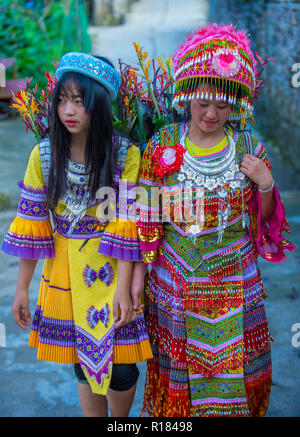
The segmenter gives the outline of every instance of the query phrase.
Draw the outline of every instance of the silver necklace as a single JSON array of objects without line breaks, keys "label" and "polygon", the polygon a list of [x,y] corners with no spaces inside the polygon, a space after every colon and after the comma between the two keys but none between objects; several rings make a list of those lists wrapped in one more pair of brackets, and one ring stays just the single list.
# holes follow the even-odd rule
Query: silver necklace
[{"label": "silver necklace", "polygon": [[193,146],[193,144],[190,139],[188,134],[187,136],[188,142],[195,156],[197,156],[197,154]]},{"label": "silver necklace", "polygon": [[[184,192],[184,199],[191,202],[192,190],[194,186],[197,196],[197,189],[204,189],[204,191],[211,192],[215,191],[218,202],[218,242],[221,242],[223,234],[227,225],[228,219],[231,214],[230,199],[231,194],[235,193],[239,188],[242,193],[242,224],[245,228],[245,222],[244,197],[243,183],[245,176],[239,169],[236,159],[236,151],[235,142],[227,130],[224,130],[229,142],[229,147],[227,153],[221,158],[213,162],[204,162],[194,157],[186,150],[180,170],[178,174],[177,179],[181,186],[181,193]],[[195,243],[197,236],[201,231],[201,226],[198,224],[193,224],[188,229]],[[185,145],[185,140],[189,129],[188,125],[180,141],[180,145]],[[228,184],[229,190],[224,189],[226,184]]]},{"label": "silver necklace", "polygon": [[72,232],[75,226],[80,219],[83,218],[90,203],[91,199],[91,195],[87,188],[89,175],[86,172],[85,166],[83,164],[79,164],[69,160],[67,169],[66,174],[67,185],[67,189],[62,199],[66,206],[65,210],[63,211],[62,216],[67,219],[70,223],[68,234]]},{"label": "silver necklace", "polygon": [[229,142],[229,149],[227,153],[223,157],[213,163],[212,161],[208,162],[202,161],[194,157],[190,154],[188,150],[187,150],[184,155],[183,166],[186,162],[186,165],[196,172],[201,172],[201,174],[208,176],[218,175],[223,172],[230,167],[235,158],[235,144],[232,137],[226,132]]}]

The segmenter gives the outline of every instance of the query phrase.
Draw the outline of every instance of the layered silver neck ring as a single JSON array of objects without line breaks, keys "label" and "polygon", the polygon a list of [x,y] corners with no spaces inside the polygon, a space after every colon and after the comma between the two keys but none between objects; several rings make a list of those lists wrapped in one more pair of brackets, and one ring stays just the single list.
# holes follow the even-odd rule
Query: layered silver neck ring
[{"label": "layered silver neck ring", "polygon": [[[244,191],[244,183],[245,175],[239,169],[236,159],[236,148],[234,140],[226,129],[224,130],[229,142],[229,147],[224,156],[218,160],[206,162],[193,157],[186,149],[181,167],[178,173],[177,179],[181,186],[181,191],[185,191],[193,187],[198,188],[202,188],[209,192],[215,191],[218,202],[218,242],[222,242],[222,236],[227,225],[228,219],[231,214],[230,199],[231,193],[235,193],[240,188],[242,195],[242,225],[245,226]],[[198,225],[193,225],[189,228],[191,235],[195,240],[197,236],[201,231]],[[185,146],[185,140],[188,133],[189,127],[188,125],[180,141],[181,145]]]},{"label": "layered silver neck ring", "polygon": [[68,160],[68,165],[66,173],[67,185],[67,190],[62,199],[66,206],[65,210],[63,211],[62,216],[67,219],[70,223],[68,233],[71,233],[79,220],[83,218],[89,206],[91,199],[90,193],[87,188],[89,175],[86,173],[86,169],[84,165]]},{"label": "layered silver neck ring", "polygon": [[[221,158],[215,161],[204,162],[194,157],[186,150],[181,167],[178,174],[177,179],[181,184],[194,185],[204,188],[209,191],[224,187],[224,185],[228,183],[232,191],[236,191],[240,187],[245,176],[239,169],[239,167],[236,161],[236,147],[233,139],[226,129],[225,132],[229,142],[229,148],[225,155]],[[188,126],[180,141],[180,143],[184,146],[188,130]]]}]

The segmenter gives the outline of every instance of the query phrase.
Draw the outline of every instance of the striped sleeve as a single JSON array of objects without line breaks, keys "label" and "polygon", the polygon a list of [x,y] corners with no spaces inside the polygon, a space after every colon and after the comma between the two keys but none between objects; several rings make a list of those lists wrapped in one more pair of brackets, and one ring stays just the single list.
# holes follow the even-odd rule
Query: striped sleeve
[{"label": "striped sleeve", "polygon": [[35,259],[44,258],[52,258],[54,255],[54,244],[52,227],[47,202],[47,194],[43,179],[40,160],[39,148],[36,144],[30,155],[24,179],[19,185],[21,192],[16,215],[5,236],[2,246],[2,251],[10,255],[25,258]]},{"label": "striped sleeve", "polygon": [[115,220],[108,223],[102,236],[98,251],[100,253],[107,256],[127,261],[141,261],[142,259],[136,224],[136,204],[137,184],[140,168],[141,157],[139,148],[132,144],[127,151],[125,167],[119,181],[118,202],[116,206],[116,215]]},{"label": "striped sleeve", "polygon": [[161,241],[163,236],[162,211],[160,199],[160,191],[163,186],[163,179],[155,173],[153,161],[153,155],[156,143],[156,137],[149,140],[149,142],[145,150],[143,157],[139,182],[139,204],[138,202],[139,216],[137,226],[144,263],[149,264],[156,263],[162,255],[162,248]]},{"label": "striped sleeve", "polygon": [[[286,218],[285,209],[278,190],[276,186],[274,186],[273,193],[273,197],[275,205],[272,213],[267,222],[263,222],[261,216],[261,204],[262,200],[259,190],[255,187],[253,194],[248,204],[250,221],[249,234],[258,253],[266,260],[272,262],[283,262],[286,258],[285,250],[291,251],[295,251],[295,246],[291,243],[282,235],[284,231],[289,233],[289,225]],[[253,154],[264,161],[270,171],[272,167],[264,147],[262,143],[253,136]]]}]

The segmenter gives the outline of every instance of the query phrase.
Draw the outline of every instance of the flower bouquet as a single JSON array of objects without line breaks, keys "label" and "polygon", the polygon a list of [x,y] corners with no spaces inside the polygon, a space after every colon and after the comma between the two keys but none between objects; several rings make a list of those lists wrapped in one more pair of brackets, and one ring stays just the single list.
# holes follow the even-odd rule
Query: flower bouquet
[{"label": "flower bouquet", "polygon": [[[126,135],[138,146],[142,148],[156,131],[165,125],[174,122],[175,114],[172,107],[173,91],[174,85],[172,75],[172,59],[168,56],[164,60],[161,56],[155,60],[148,57],[147,53],[139,44],[133,43],[137,56],[137,62],[134,67],[119,60],[119,70],[122,80],[117,99],[113,103],[113,124],[115,129]],[[51,95],[57,81],[55,77],[46,71],[46,76],[48,80],[46,90],[42,90],[40,96],[37,95],[37,85],[34,89],[30,88],[31,79],[28,81],[26,89],[20,90],[13,98],[12,107],[18,110],[22,118],[26,131],[32,130],[38,142],[49,134],[49,124],[48,115],[51,103]]]},{"label": "flower bouquet", "polygon": [[48,72],[45,73],[48,80],[46,90],[42,90],[39,97],[37,93],[37,84],[33,90],[29,87],[32,79],[28,80],[26,89],[19,90],[16,95],[12,93],[12,107],[18,110],[22,118],[22,121],[25,125],[26,133],[30,130],[34,133],[36,140],[39,141],[43,138],[48,135],[49,129],[48,115],[51,103],[50,97],[57,81],[55,77]]},{"label": "flower bouquet", "polygon": [[175,115],[172,106],[174,84],[172,76],[172,60],[168,55],[165,60],[159,56],[156,60],[149,58],[147,52],[138,44],[140,43],[133,43],[137,56],[137,66],[132,66],[124,63],[120,60],[119,62],[122,81],[118,97],[113,105],[114,123],[115,128],[132,138],[137,145],[141,147],[147,142],[156,131],[165,125],[174,122]]}]

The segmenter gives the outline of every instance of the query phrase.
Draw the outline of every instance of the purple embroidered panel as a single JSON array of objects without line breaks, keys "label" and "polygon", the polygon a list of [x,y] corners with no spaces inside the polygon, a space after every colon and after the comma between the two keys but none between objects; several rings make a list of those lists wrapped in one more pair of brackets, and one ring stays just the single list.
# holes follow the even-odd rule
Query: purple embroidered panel
[{"label": "purple embroidered panel", "polygon": [[44,202],[40,202],[24,199],[26,198],[21,197],[19,201],[17,212],[17,216],[24,218],[28,218],[31,220],[45,220],[49,218],[48,208],[46,203]]},{"label": "purple embroidered panel", "polygon": [[73,320],[60,320],[49,318],[44,317],[40,306],[37,306],[34,315],[31,328],[39,333],[39,340],[41,343],[60,346],[61,347],[76,347],[75,334],[75,326]]},{"label": "purple embroidered panel", "polygon": [[141,341],[148,340],[148,335],[144,318],[144,314],[142,312],[137,314],[135,321],[129,323],[115,330],[115,334],[114,343],[116,345],[122,345],[139,344]]},{"label": "purple embroidered panel", "polygon": [[107,256],[127,261],[143,261],[142,254],[140,248],[140,243],[138,239],[134,238],[130,238],[121,236],[108,232],[104,232],[98,249],[98,253]]},{"label": "purple embroidered panel", "polygon": [[97,382],[101,385],[103,378],[109,375],[111,364],[112,366],[114,337],[114,325],[110,328],[103,338],[99,341],[90,334],[77,326],[76,327],[76,338],[77,352],[80,364],[80,365],[84,366],[90,376],[95,378]]},{"label": "purple embroidered panel", "polygon": [[27,219],[34,220],[47,220],[49,217],[49,212],[47,204],[46,189],[35,189],[31,187],[25,186],[23,182],[21,182],[18,184],[21,189],[21,193],[18,205],[17,212],[17,216]]},{"label": "purple embroidered panel", "polygon": [[99,230],[95,231],[96,227],[99,223],[96,217],[86,216],[81,220],[79,220],[70,234],[68,234],[69,229],[71,225],[69,221],[58,214],[54,213],[54,218],[55,230],[61,235],[67,238],[76,238],[81,239],[94,238],[98,238],[102,236],[104,228]]},{"label": "purple embroidered panel", "polygon": [[36,235],[28,235],[20,234],[8,231],[4,239],[1,250],[7,254],[14,256],[31,259],[50,258],[54,258],[54,241],[52,236],[41,236],[41,232],[37,226],[37,231],[35,233],[35,226],[37,221],[46,223],[49,218],[49,211],[47,206],[46,191],[45,189],[34,189],[33,187],[27,186],[26,187],[22,181],[18,184],[21,189],[21,193],[18,205],[17,213],[16,216],[32,222],[32,234],[38,234]]}]

